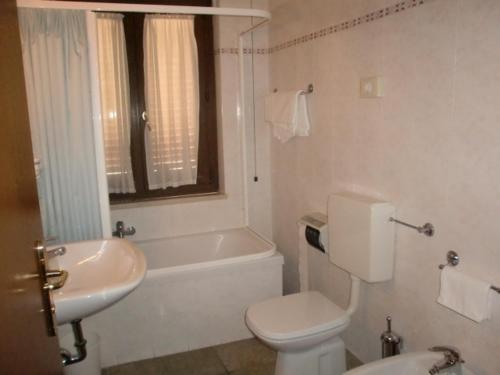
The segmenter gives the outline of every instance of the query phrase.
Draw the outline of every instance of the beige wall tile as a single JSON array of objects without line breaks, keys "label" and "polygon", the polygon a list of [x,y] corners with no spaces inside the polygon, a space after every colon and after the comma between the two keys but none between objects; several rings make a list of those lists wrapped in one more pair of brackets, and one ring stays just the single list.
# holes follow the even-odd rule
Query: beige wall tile
[{"label": "beige wall tile", "polygon": [[[500,87],[500,27],[500,2],[492,0],[436,0],[412,9],[324,37],[275,52],[270,55],[270,86],[291,89],[313,82],[316,90],[309,100],[312,123],[311,137],[295,139],[285,144],[271,141],[274,238],[285,257],[285,292],[298,291],[296,221],[307,211],[325,211],[328,194],[342,190],[355,190],[393,201],[400,217],[418,225],[430,220],[437,228],[436,236],[428,238],[401,227],[397,228],[397,251],[394,278],[391,282],[363,286],[360,307],[344,337],[348,347],[364,361],[380,358],[379,336],[384,327],[386,314],[393,315],[395,329],[405,337],[405,350],[425,349],[440,342],[460,347],[469,366],[480,374],[500,374],[500,361],[497,357],[500,326],[500,301],[494,300],[493,320],[478,325],[435,303],[439,288],[439,265],[450,248],[462,255],[461,269],[500,285],[500,231],[496,228],[500,211],[500,110],[497,94]],[[272,19],[269,38],[271,46],[395,3],[390,1],[271,0]],[[310,253],[311,285],[344,307],[347,303],[349,284],[347,276],[320,254]],[[359,79],[375,75],[383,76],[386,91],[383,99],[359,99]]]}]

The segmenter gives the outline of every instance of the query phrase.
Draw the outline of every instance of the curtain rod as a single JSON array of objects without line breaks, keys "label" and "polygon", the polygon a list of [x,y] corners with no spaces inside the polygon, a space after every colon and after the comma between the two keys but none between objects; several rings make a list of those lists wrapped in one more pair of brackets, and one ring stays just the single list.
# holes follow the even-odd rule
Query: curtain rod
[{"label": "curtain rod", "polygon": [[67,1],[32,0],[17,0],[17,7],[22,8],[59,9],[61,10],[66,9],[76,10],[99,11],[122,12],[180,14],[205,15],[227,16],[248,17],[254,17],[263,18],[267,20],[271,19],[271,15],[268,11],[257,9],[235,8],[213,7],[189,6],[158,5],[144,4],[108,3],[85,2]]}]

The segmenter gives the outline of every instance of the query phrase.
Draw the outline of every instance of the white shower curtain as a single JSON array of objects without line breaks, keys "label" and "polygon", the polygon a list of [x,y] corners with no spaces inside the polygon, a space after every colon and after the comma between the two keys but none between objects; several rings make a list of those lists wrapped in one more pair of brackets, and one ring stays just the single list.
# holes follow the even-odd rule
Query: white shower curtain
[{"label": "white shower curtain", "polygon": [[98,195],[97,176],[93,137],[89,68],[85,18],[85,13],[80,11],[69,11],[26,9],[18,9],[23,52],[23,59],[34,153],[39,162],[40,173],[37,181],[41,206],[44,235],[48,237],[55,237],[58,242],[65,242],[103,237],[102,232]]},{"label": "white shower curtain", "polygon": [[146,15],[144,26],[144,58],[146,107],[149,118],[149,130],[146,130],[147,170],[150,189],[173,187],[196,183],[197,178],[199,122],[199,103],[198,62],[197,47],[194,32],[194,20],[193,16]]},{"label": "white shower curtain", "polygon": [[131,161],[130,146],[130,103],[129,80],[126,47],[123,23],[123,15],[114,13],[97,13],[97,41],[98,48],[102,119],[106,161],[106,170],[109,193],[131,193],[135,192]]}]

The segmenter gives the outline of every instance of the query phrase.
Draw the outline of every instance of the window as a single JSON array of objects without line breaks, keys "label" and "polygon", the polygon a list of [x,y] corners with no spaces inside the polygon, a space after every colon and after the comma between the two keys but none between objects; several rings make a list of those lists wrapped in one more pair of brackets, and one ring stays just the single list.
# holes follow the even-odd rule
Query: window
[{"label": "window", "polygon": [[[111,203],[129,202],[177,196],[218,192],[218,167],[216,121],[215,82],[212,21],[211,16],[148,15],[136,13],[98,15],[99,56],[106,162]],[[207,0],[175,1],[156,1],[148,0],[147,3],[201,6],[210,6],[212,2]],[[123,43],[120,47],[120,31]]]}]

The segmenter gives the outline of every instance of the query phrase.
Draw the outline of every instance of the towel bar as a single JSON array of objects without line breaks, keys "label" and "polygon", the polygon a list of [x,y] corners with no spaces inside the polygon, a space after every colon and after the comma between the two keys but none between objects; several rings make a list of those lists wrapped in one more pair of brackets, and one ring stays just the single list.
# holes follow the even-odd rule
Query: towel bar
[{"label": "towel bar", "polygon": [[[308,94],[310,94],[314,92],[314,88],[313,84],[309,84],[306,90],[302,90],[301,94],[303,95]],[[278,90],[276,87],[273,91],[274,93],[278,92]]]},{"label": "towel bar", "polygon": [[447,252],[447,264],[441,264],[437,267],[441,270],[445,267],[449,265],[454,267],[454,266],[458,265],[460,261],[460,257],[459,256],[455,251],[451,250]]},{"label": "towel bar", "polygon": [[[441,270],[445,268],[446,266],[450,266],[454,267],[459,264],[460,260],[459,256],[455,251],[451,250],[447,252],[447,264],[441,264],[437,267]],[[490,288],[498,293],[500,293],[500,287],[495,286],[491,285]]]},{"label": "towel bar", "polygon": [[422,233],[430,237],[434,235],[435,231],[435,230],[434,226],[430,223],[426,223],[422,226],[416,226],[396,219],[390,216],[389,220],[390,222],[394,222],[416,230],[420,233]]}]

